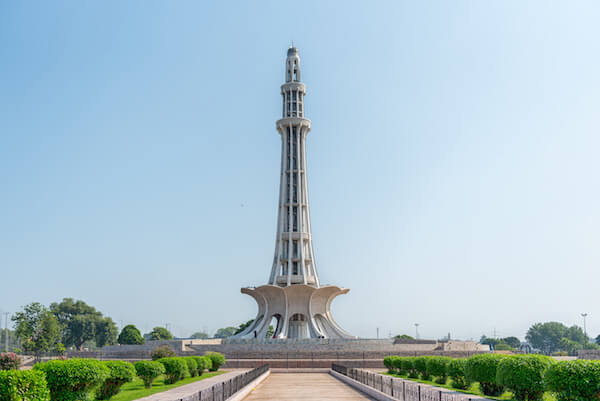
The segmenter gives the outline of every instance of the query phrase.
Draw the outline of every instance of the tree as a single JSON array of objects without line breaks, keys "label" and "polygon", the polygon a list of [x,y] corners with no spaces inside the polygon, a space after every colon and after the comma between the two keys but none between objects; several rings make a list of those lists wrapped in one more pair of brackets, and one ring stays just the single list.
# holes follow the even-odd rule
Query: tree
[{"label": "tree", "polygon": [[578,326],[575,325],[568,328],[566,334],[566,338],[582,345],[587,344],[589,341],[582,328]]},{"label": "tree", "polygon": [[595,343],[600,346],[600,335],[598,335],[595,339]]},{"label": "tree", "polygon": [[397,335],[393,337],[394,339],[409,340],[414,340],[414,338],[412,336],[404,334],[400,335]]},{"label": "tree", "polygon": [[266,334],[266,338],[272,338],[274,334],[275,329],[273,325],[269,325],[269,327]]},{"label": "tree", "polygon": [[214,338],[226,338],[231,336],[234,335],[238,328],[234,327],[230,326],[230,327],[221,328],[217,330],[214,336]]},{"label": "tree", "polygon": [[577,351],[581,349],[582,349],[582,344],[581,344],[566,337],[563,337],[560,341],[560,348],[565,351],[571,356],[573,356],[577,355]]},{"label": "tree", "polygon": [[535,348],[537,348],[548,354],[556,351],[561,348],[560,343],[561,339],[568,336],[567,335],[568,328],[564,324],[557,322],[548,322],[544,323],[537,323],[531,326],[526,335],[526,340]]},{"label": "tree", "polygon": [[112,321],[108,322],[99,311],[80,300],[75,301],[71,298],[65,298],[59,303],[51,303],[50,308],[51,312],[57,317],[62,329],[62,343],[66,346],[74,346],[78,349],[81,350],[83,344],[87,341],[95,340],[97,346],[114,343],[116,339],[116,327]]},{"label": "tree", "polygon": [[238,334],[242,332],[255,321],[254,320],[253,318],[245,323],[240,324],[240,325],[236,330],[234,334],[234,335]]},{"label": "tree", "polygon": [[511,336],[509,337],[503,338],[502,340],[511,347],[517,349],[521,346],[521,342],[517,337]]},{"label": "tree", "polygon": [[160,327],[155,327],[150,333],[150,340],[171,340],[173,339],[173,335],[166,328]]},{"label": "tree", "polygon": [[195,339],[208,339],[209,337],[210,336],[206,333],[204,332],[194,332],[190,337],[190,338]]},{"label": "tree", "polygon": [[113,345],[117,343],[118,329],[116,325],[110,317],[106,317],[96,323],[95,332],[95,339],[97,347],[102,347],[106,345]]},{"label": "tree", "polygon": [[59,341],[61,332],[59,323],[56,317],[51,313],[42,305],[36,302],[25,306],[22,311],[16,313],[11,319],[15,324],[15,333],[17,337],[21,342],[24,350],[38,354],[51,351]]},{"label": "tree", "polygon": [[144,344],[145,340],[142,336],[140,331],[135,326],[130,324],[124,327],[118,337],[118,343],[123,345],[127,344],[131,345],[132,344]]}]

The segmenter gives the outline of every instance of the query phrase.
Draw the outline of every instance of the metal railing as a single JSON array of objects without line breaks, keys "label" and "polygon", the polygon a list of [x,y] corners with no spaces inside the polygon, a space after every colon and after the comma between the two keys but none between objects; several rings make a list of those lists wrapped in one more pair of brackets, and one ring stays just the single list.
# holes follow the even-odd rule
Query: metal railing
[{"label": "metal railing", "polygon": [[246,386],[251,382],[269,370],[269,365],[265,364],[248,372],[241,374],[230,379],[216,384],[199,392],[191,397],[190,400],[199,401],[224,401]]},{"label": "metal railing", "polygon": [[358,368],[353,368],[337,364],[332,364],[332,370],[357,381],[362,384],[377,390],[398,400],[403,401],[483,401],[490,400],[486,398],[445,389],[412,381],[385,375]]}]

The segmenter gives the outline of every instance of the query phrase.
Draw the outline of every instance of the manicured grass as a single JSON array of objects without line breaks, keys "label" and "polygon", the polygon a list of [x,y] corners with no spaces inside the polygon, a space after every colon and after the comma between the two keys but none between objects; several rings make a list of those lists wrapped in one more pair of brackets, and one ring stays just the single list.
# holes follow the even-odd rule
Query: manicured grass
[{"label": "manicured grass", "polygon": [[148,389],[144,388],[143,382],[141,379],[137,378],[132,382],[124,384],[121,388],[121,391],[109,400],[112,401],[131,401],[157,393],[161,392],[187,384],[215,376],[225,373],[224,371],[219,371],[215,372],[204,372],[202,376],[192,377],[187,377],[184,379],[173,384],[164,384],[164,376],[159,376],[153,383],[152,388]]},{"label": "manicured grass", "polygon": [[[473,383],[469,389],[465,390],[455,389],[450,384],[452,379],[448,379],[448,384],[439,384],[432,381],[428,381],[419,379],[408,378],[407,376],[403,375],[392,374],[387,372],[383,373],[390,376],[391,376],[413,381],[439,387],[445,388],[453,391],[476,395],[491,399],[500,400],[507,400],[511,401],[514,400],[512,392],[506,392],[499,397],[487,396],[482,393],[479,388],[479,383]],[[549,393],[545,393],[543,401],[556,401],[555,397]]]}]

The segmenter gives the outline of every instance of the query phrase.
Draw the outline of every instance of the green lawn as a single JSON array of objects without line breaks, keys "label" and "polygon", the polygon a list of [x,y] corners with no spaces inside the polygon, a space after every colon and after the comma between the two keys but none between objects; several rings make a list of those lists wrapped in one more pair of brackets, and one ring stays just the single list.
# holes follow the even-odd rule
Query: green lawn
[{"label": "green lawn", "polygon": [[[451,380],[449,379],[447,385],[439,384],[432,381],[428,381],[419,379],[408,378],[407,376],[388,373],[387,372],[383,374],[391,376],[422,383],[444,388],[454,391],[476,395],[491,399],[500,400],[506,400],[510,401],[514,400],[512,397],[512,393],[507,391],[499,397],[486,396],[480,391],[479,387],[479,383],[472,384],[470,388],[466,390],[462,390],[453,388],[450,384]],[[544,393],[544,401],[556,401],[555,397],[548,393]]]},{"label": "green lawn", "polygon": [[145,389],[141,379],[137,378],[132,382],[124,384],[121,388],[121,391],[109,400],[112,401],[131,401],[157,393],[161,392],[187,384],[225,373],[224,371],[219,371],[215,372],[204,372],[202,376],[192,377],[188,377],[174,384],[164,384],[164,376],[160,376],[154,381],[151,389]]}]

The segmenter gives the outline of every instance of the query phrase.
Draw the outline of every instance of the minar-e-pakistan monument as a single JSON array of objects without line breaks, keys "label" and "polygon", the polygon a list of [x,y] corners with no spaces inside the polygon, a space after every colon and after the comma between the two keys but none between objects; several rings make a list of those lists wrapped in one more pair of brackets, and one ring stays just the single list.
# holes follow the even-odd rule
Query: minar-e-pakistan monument
[{"label": "minar-e-pakistan monument", "polygon": [[265,338],[274,318],[276,322],[273,338],[291,339],[312,338],[356,338],[343,330],[334,320],[330,310],[332,300],[338,295],[347,293],[349,289],[331,285],[321,286],[317,275],[312,239],[306,167],[306,139],[312,123],[304,116],[304,98],[306,94],[306,87],[301,81],[300,57],[296,47],[290,47],[287,52],[286,65],[286,81],[281,87],[283,102],[282,118],[275,123],[282,140],[280,185],[275,254],[268,284],[257,287],[242,288],[241,292],[252,296],[258,304],[258,313],[253,323],[235,337],[240,338]]}]

